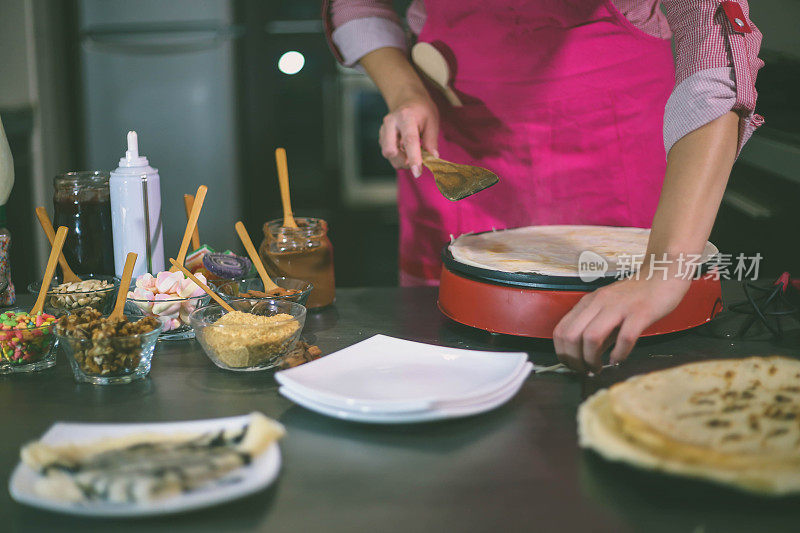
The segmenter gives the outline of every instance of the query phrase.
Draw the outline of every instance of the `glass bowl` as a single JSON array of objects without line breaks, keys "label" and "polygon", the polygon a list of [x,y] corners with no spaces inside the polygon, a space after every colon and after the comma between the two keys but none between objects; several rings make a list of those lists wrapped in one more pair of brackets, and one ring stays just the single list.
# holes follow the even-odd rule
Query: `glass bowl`
[{"label": "glass bowl", "polygon": [[[44,312],[51,314],[58,317],[80,307],[91,307],[105,314],[111,312],[114,304],[120,280],[114,276],[87,274],[79,276],[85,281],[94,280],[106,281],[112,283],[110,287],[100,289],[68,291],[64,289],[57,289],[63,284],[59,278],[54,277],[50,285],[44,305]],[[28,289],[30,293],[38,295],[42,280],[37,280],[28,285]]]},{"label": "glass bowl", "polygon": [[226,301],[241,298],[261,300],[270,299],[285,300],[294,302],[299,304],[305,306],[313,287],[312,283],[296,279],[284,277],[273,278],[273,281],[280,287],[289,290],[296,290],[300,292],[286,296],[262,297],[264,298],[246,296],[240,298],[239,293],[251,290],[264,291],[264,287],[260,277],[235,280],[215,280],[211,282],[214,290],[220,294]]},{"label": "glass bowl", "polygon": [[306,308],[298,303],[276,299],[236,299],[228,302],[235,310],[265,317],[283,314],[291,317],[261,324],[255,319],[252,324],[220,324],[216,323],[229,312],[217,304],[212,304],[194,311],[189,318],[197,339],[207,356],[220,368],[233,371],[257,371],[270,369],[279,366],[285,357],[295,346],[301,334],[306,319]]},{"label": "glass bowl", "polygon": [[[152,316],[158,319],[162,324],[160,340],[174,341],[194,338],[195,334],[189,323],[189,316],[194,310],[207,304],[211,297],[205,294],[201,296],[184,298],[169,298],[157,300],[140,299],[128,297],[126,301],[126,310],[130,309],[133,315],[144,316]],[[127,304],[134,306],[135,310],[130,308]]]},{"label": "glass bowl", "polygon": [[[100,385],[129,383],[146,377],[150,372],[153,354],[162,326],[160,325],[153,330],[145,333],[123,336],[107,337],[101,340],[71,336],[67,334],[56,334],[72,370],[76,381]],[[143,316],[127,304],[125,315],[132,323],[138,320]]]},{"label": "glass bowl", "polygon": [[[5,374],[31,372],[42,370],[54,366],[56,361],[55,357],[58,340],[55,331],[55,320],[52,323],[30,328],[16,328],[2,325],[0,331],[0,374]],[[4,311],[0,316],[0,320],[5,321],[9,312],[28,312],[28,309],[14,308]]]}]

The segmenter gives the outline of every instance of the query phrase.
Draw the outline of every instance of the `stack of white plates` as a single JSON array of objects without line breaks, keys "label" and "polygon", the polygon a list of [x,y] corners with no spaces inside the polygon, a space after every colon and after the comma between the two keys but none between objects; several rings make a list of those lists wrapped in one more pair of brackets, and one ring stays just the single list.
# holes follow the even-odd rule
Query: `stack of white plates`
[{"label": "stack of white plates", "polygon": [[525,353],[483,352],[440,347],[379,335],[312,362],[274,374],[281,386],[279,393],[303,407],[321,414],[345,420],[383,424],[421,422],[475,415],[499,407],[515,395],[531,372],[532,366]]}]

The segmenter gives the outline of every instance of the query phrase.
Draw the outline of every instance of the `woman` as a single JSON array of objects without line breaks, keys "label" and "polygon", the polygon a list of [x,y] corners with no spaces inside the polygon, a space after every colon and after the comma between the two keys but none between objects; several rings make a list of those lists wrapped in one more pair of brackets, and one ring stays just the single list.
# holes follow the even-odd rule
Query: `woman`
[{"label": "woman", "polygon": [[[653,227],[641,276],[609,285],[586,295],[553,331],[557,356],[575,369],[601,371],[601,354],[613,344],[611,363],[624,361],[642,330],[674,309],[688,289],[689,279],[676,276],[679,256],[700,253],[709,235],[733,164],[739,150],[763,119],[755,114],[755,76],[762,63],[757,57],[761,36],[749,19],[746,1],[694,0],[414,0],[407,12],[409,30],[421,41],[433,43],[445,55],[454,74],[451,84],[465,106],[452,108],[435,90],[429,91],[408,60],[406,36],[389,0],[326,0],[323,12],[335,55],[346,65],[362,67],[377,85],[390,108],[379,133],[382,153],[399,170],[400,272],[402,285],[435,283],[440,271],[439,252],[451,235],[535,224],[590,224]],[[501,177],[500,184],[454,204],[441,197],[432,179],[420,179],[422,149],[459,163],[472,163],[492,169]],[[651,275],[654,260],[670,259],[669,275]],[[675,39],[674,63],[670,37]]]}]

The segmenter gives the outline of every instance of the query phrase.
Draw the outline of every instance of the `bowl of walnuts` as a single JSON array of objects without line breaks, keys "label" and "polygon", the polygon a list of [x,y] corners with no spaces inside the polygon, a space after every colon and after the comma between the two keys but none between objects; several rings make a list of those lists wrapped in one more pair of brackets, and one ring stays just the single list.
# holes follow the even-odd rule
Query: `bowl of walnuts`
[{"label": "bowl of walnuts", "polygon": [[128,383],[146,377],[150,371],[153,353],[162,327],[161,323],[153,317],[145,316],[126,305],[125,313],[119,318],[112,318],[93,308],[82,308],[60,318],[55,328],[61,346],[72,368],[76,381],[102,385]]}]

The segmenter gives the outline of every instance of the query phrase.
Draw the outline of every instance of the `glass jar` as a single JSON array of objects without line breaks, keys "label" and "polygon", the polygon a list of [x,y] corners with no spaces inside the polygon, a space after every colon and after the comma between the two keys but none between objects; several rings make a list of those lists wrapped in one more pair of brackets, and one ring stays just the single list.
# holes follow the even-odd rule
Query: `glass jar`
[{"label": "glass jar", "polygon": [[58,174],[54,179],[54,223],[55,229],[63,225],[69,229],[63,250],[64,255],[69,265],[76,274],[91,274],[114,275],[114,264],[109,187],[109,176],[108,172],[92,171]]},{"label": "glass jar", "polygon": [[327,235],[328,227],[324,220],[311,218],[297,218],[296,222],[299,228],[283,227],[283,219],[268,221],[263,228],[265,237],[258,252],[271,278],[283,276],[309,282],[314,285],[307,304],[308,309],[325,307],[333,303],[335,296],[335,288],[333,254],[333,247]]},{"label": "glass jar", "polygon": [[14,286],[11,277],[10,257],[11,237],[10,231],[6,227],[6,205],[0,206],[0,306],[6,306],[14,304],[16,300]]}]

